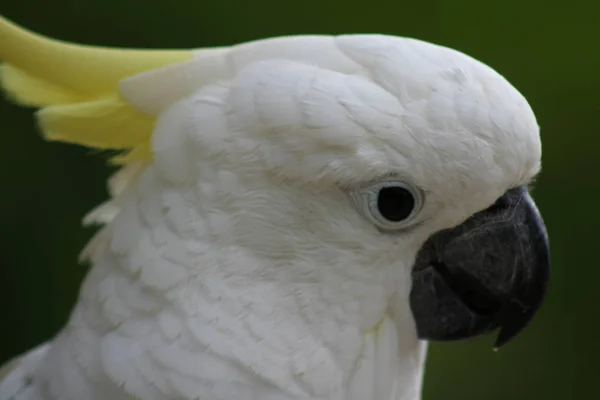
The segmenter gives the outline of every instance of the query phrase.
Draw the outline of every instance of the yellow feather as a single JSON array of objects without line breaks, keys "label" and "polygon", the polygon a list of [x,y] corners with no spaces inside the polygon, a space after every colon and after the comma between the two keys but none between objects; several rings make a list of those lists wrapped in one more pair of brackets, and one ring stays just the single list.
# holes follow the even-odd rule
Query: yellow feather
[{"label": "yellow feather", "polygon": [[11,98],[16,103],[32,106],[41,106],[70,103],[87,100],[86,98],[71,91],[34,76],[32,76],[21,70],[8,64],[0,65],[0,81]]},{"label": "yellow feather", "polygon": [[37,114],[40,127],[48,140],[55,140],[78,144],[94,148],[124,150],[129,152],[115,161],[121,163],[150,159],[150,140],[155,118],[136,110],[119,95],[118,88],[119,80],[168,65],[183,62],[193,58],[190,50],[153,50],[119,49],[72,44],[43,37],[17,26],[0,16],[0,60],[4,63],[0,68],[0,84],[14,101],[26,105],[44,107]]},{"label": "yellow feather", "polygon": [[129,149],[149,141],[154,123],[154,117],[139,112],[124,102],[116,93],[93,101],[45,107],[37,113],[40,126],[48,140],[65,141],[72,143],[79,144],[100,149]]},{"label": "yellow feather", "polygon": [[145,161],[151,159],[152,155],[152,151],[150,145],[150,141],[139,145],[127,152],[112,158],[112,164],[119,165]]},{"label": "yellow feather", "polygon": [[116,89],[118,81],[126,77],[174,63],[185,61],[191,58],[191,52],[186,50],[156,50],[118,49],[72,44],[43,37],[15,25],[4,18],[0,16],[0,59],[31,75],[54,85],[84,96],[104,95]]}]

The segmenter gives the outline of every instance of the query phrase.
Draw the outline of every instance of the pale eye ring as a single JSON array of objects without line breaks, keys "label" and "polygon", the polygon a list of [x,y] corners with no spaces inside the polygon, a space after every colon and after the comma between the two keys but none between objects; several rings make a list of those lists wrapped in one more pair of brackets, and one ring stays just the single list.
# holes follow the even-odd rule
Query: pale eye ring
[{"label": "pale eye ring", "polygon": [[351,194],[354,203],[359,211],[376,226],[381,229],[388,230],[396,230],[405,228],[411,224],[421,209],[423,204],[423,196],[421,191],[406,182],[398,180],[386,180],[374,183],[361,188]]}]

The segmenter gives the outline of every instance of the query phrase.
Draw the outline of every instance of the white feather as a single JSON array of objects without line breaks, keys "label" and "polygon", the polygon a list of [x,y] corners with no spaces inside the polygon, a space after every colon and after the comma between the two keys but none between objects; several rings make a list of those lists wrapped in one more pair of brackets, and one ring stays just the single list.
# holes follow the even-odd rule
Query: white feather
[{"label": "white feather", "polygon": [[[123,171],[113,180],[112,201],[91,214],[87,220],[108,223],[85,253],[93,264],[67,327],[41,352],[26,356],[36,368],[23,367],[0,383],[0,400],[234,399],[418,400],[426,346],[417,339],[408,301],[411,268],[418,249],[433,232],[455,225],[490,204],[508,188],[527,182],[539,169],[540,145],[536,121],[524,98],[492,69],[458,52],[415,40],[377,35],[284,37],[198,53],[194,60],[122,80],[120,94],[140,111],[159,116],[152,139],[153,163]],[[389,235],[380,232],[355,210],[344,191],[392,173],[420,187],[427,194],[418,225],[403,234]],[[22,380],[30,370],[38,392],[10,397]]]}]

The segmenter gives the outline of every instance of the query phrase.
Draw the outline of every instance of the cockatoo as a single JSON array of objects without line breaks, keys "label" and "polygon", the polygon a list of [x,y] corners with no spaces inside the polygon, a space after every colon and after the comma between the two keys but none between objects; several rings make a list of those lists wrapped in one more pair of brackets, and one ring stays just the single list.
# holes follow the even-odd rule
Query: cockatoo
[{"label": "cockatoo", "polygon": [[39,36],[2,19],[0,25],[1,82],[12,101],[41,109],[35,114],[45,138],[120,152],[113,161],[123,166],[109,182],[112,199],[87,215],[85,222],[104,225],[82,253],[91,265],[67,324],[55,337],[7,365],[0,386],[0,400],[291,400],[419,400],[427,341],[463,340],[499,329],[498,347],[525,328],[542,302],[549,275],[549,249],[545,226],[527,188],[541,168],[541,145],[536,118],[524,97],[496,71],[461,52],[414,39],[372,34],[279,37],[228,47],[193,50],[126,50],[74,45]]}]

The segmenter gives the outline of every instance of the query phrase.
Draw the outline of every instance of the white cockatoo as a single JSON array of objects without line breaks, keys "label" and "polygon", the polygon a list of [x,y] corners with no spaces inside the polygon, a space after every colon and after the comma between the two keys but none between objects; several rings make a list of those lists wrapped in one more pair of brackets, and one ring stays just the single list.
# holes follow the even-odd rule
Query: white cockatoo
[{"label": "white cockatoo", "polygon": [[75,45],[43,38],[2,19],[0,23],[0,54],[3,86],[13,101],[40,108],[36,115],[45,138],[118,151],[121,170],[109,181],[112,199],[89,214],[84,222],[104,225],[82,254],[92,264],[67,324],[54,338],[6,365],[0,385],[0,400],[417,400],[420,396],[427,340],[462,340],[499,329],[498,347],[524,328],[542,302],[548,277],[549,255],[545,227],[526,187],[540,170],[541,147],[537,122],[525,98],[493,69],[457,51],[414,39],[381,35],[297,36],[267,39],[225,48],[190,50],[127,50]]}]

